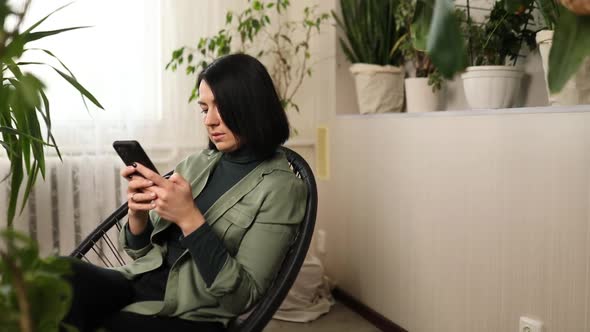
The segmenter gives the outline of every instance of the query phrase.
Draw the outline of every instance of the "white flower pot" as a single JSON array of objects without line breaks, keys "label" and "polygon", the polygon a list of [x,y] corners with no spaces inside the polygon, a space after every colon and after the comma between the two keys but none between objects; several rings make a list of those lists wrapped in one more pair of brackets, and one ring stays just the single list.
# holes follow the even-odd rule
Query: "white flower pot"
[{"label": "white flower pot", "polygon": [[467,68],[466,72],[461,75],[466,99],[470,107],[474,109],[489,109],[508,108],[513,107],[517,96],[521,89],[521,80],[524,74],[523,69],[512,66],[472,66]]},{"label": "white flower pot", "polygon": [[549,104],[553,106],[558,105],[569,105],[590,104],[590,57],[585,60],[577,71],[564,86],[559,93],[551,94],[548,87],[548,68],[549,54],[552,44],[553,34],[553,30],[541,30],[536,35],[536,39],[542,60],[543,67],[545,75],[546,87],[548,96]]},{"label": "white flower pot", "polygon": [[440,101],[440,90],[433,92],[432,86],[428,85],[428,78],[406,78],[405,81],[406,108],[407,112],[424,112],[435,111],[439,109]]},{"label": "white flower pot", "polygon": [[353,75],[355,79],[356,90],[360,114],[372,113],[395,112],[401,112],[403,107],[404,95],[403,82],[404,84],[404,73],[401,68],[388,65],[384,66],[369,64],[358,63],[352,65],[349,70]]}]

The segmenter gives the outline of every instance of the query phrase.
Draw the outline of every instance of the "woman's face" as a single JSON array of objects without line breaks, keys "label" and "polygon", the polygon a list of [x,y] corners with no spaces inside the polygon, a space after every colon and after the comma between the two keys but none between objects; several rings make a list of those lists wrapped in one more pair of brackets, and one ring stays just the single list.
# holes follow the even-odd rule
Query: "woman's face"
[{"label": "woman's face", "polygon": [[199,97],[198,102],[202,110],[204,123],[207,129],[209,138],[215,145],[218,150],[222,152],[231,152],[237,150],[239,146],[238,138],[233,133],[225,124],[218,110],[217,105],[214,99],[214,96],[208,84],[203,79],[199,86]]}]

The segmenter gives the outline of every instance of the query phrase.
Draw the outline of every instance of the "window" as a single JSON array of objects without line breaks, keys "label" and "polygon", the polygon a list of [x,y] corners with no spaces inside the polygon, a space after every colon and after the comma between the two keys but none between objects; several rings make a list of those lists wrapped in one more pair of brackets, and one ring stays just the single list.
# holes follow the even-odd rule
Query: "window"
[{"label": "window", "polygon": [[[77,127],[94,126],[98,123],[115,127],[123,127],[131,123],[137,126],[162,119],[161,78],[164,66],[161,59],[160,30],[160,0],[78,0],[46,20],[37,30],[50,30],[76,26],[92,26],[88,28],[66,32],[30,44],[31,47],[46,49],[51,51],[69,67],[78,80],[104,105],[105,111],[99,110],[89,103],[90,113],[86,112],[80,96],[75,90],[49,67],[30,66],[28,69],[38,75],[47,86],[47,92],[51,105],[52,119],[56,127]],[[70,2],[69,0],[38,0],[32,2],[23,27],[27,27],[54,10]],[[36,60],[49,58],[41,51],[31,51],[24,60]],[[58,65],[56,61],[49,60],[50,64]]]}]

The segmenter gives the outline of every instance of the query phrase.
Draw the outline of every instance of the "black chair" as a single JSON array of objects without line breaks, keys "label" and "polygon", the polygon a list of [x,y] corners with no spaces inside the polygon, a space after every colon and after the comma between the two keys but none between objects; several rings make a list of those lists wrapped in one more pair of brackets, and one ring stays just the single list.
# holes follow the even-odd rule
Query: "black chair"
[{"label": "black chair", "polygon": [[[296,278],[306,256],[311,240],[315,224],[317,208],[317,189],[315,179],[311,169],[307,163],[300,155],[286,147],[282,147],[295,174],[305,182],[308,190],[308,195],[304,219],[299,226],[298,233],[287,254],[279,271],[272,284],[259,302],[245,319],[241,321],[236,321],[230,325],[228,332],[248,332],[261,331],[268,323],[288,293]],[[127,203],[125,203],[99,225],[69,256],[90,261],[89,256],[93,253],[106,266],[119,266],[125,264],[125,259],[117,248],[116,241],[112,240],[107,232],[114,226],[120,231],[122,224],[122,220],[127,214]]]}]

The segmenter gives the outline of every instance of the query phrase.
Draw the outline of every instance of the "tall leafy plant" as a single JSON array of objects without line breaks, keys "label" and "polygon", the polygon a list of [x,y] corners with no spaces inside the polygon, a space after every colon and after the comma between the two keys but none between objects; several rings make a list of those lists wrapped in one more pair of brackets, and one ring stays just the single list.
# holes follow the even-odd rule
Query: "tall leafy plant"
[{"label": "tall leafy plant", "polygon": [[434,65],[430,57],[425,50],[425,41],[420,38],[421,34],[420,31],[425,28],[421,23],[421,18],[425,13],[426,8],[415,0],[402,1],[398,7],[395,14],[398,30],[406,29],[406,33],[402,38],[402,42],[400,47],[404,60],[411,62],[415,71],[415,77],[422,78],[428,78],[428,83],[432,88],[433,92],[437,90],[441,89],[443,81],[439,71]]},{"label": "tall leafy plant", "polygon": [[403,62],[403,56],[401,50],[401,45],[405,38],[405,29],[396,22],[395,14],[400,2],[396,0],[379,1],[375,0],[340,0],[342,19],[333,11],[331,12],[337,23],[344,33],[344,37],[339,39],[341,46],[346,56],[351,63],[364,63],[380,65],[389,65],[400,66]]},{"label": "tall leafy plant", "polygon": [[[299,113],[299,106],[294,100],[295,95],[301,86],[305,78],[311,76],[313,63],[311,61],[310,42],[314,35],[320,32],[321,26],[325,24],[329,17],[328,13],[317,13],[317,7],[304,7],[301,19],[293,20],[287,20],[283,16],[290,6],[290,0],[275,0],[266,2],[259,0],[248,0],[249,6],[238,14],[227,10],[225,26],[214,35],[207,37],[201,37],[195,46],[183,46],[173,51],[171,59],[165,68],[175,71],[179,66],[185,66],[186,75],[193,75],[203,69],[216,58],[234,52],[246,53],[256,57],[268,59],[270,64],[269,71],[274,83],[281,101],[285,109],[293,108]],[[190,97],[189,102],[198,97],[198,87],[195,83]]]},{"label": "tall leafy plant", "polygon": [[563,8],[556,0],[535,0],[536,5],[539,11],[542,15],[543,19],[546,29],[550,30],[554,30]]},{"label": "tall leafy plant", "polygon": [[[61,155],[51,131],[51,124],[50,103],[44,90],[45,86],[35,75],[25,72],[24,68],[28,66],[47,66],[53,69],[55,73],[66,81],[79,93],[98,107],[103,108],[95,97],[79,83],[72,72],[49,50],[32,48],[26,46],[31,42],[83,27],[72,27],[47,31],[36,31],[40,24],[64,6],[46,16],[24,31],[19,30],[30,0],[26,2],[23,12],[17,12],[11,9],[7,0],[0,0],[0,25],[2,29],[0,33],[0,130],[1,135],[0,144],[6,152],[10,163],[10,175],[11,190],[8,206],[7,225],[10,229],[15,215],[20,189],[26,174],[26,184],[22,201],[21,211],[25,204],[31,189],[39,173],[44,177],[45,171],[44,146],[54,148],[61,159]],[[18,60],[25,54],[31,52],[37,52],[47,57],[57,59],[61,66],[55,66],[38,61],[32,62],[23,62]],[[9,17],[14,17],[17,23],[11,28],[4,27]]]},{"label": "tall leafy plant", "polygon": [[[62,328],[69,328],[60,322],[70,307],[71,291],[69,284],[61,277],[69,271],[69,263],[52,257],[40,259],[38,248],[35,242],[14,230],[13,223],[16,212],[19,193],[26,174],[27,178],[22,201],[21,212],[38,175],[45,176],[45,166],[44,151],[46,147],[54,148],[61,159],[60,153],[51,131],[51,117],[50,102],[45,92],[45,86],[39,78],[25,70],[29,66],[47,66],[72,86],[81,95],[83,100],[88,99],[99,108],[103,108],[93,95],[79,83],[72,72],[49,50],[29,47],[29,43],[38,40],[83,27],[74,27],[45,31],[37,31],[38,27],[53,14],[64,7],[59,8],[34,24],[28,29],[21,31],[21,25],[31,0],[25,2],[22,11],[14,10],[9,4],[8,0],[0,0],[0,144],[5,151],[10,163],[10,172],[4,180],[10,180],[10,196],[8,204],[7,229],[0,232],[0,330],[9,332],[58,331]],[[56,59],[60,66],[51,65],[41,61],[20,61],[23,54],[36,51],[41,57]],[[8,26],[8,22],[16,22],[12,25]]]},{"label": "tall leafy plant", "polygon": [[[468,54],[471,66],[492,65],[505,65],[510,64],[515,65],[520,53],[523,44],[527,45],[531,51],[536,47],[535,36],[535,31],[529,29],[529,24],[532,20],[533,1],[530,0],[515,12],[507,11],[505,7],[505,0],[498,0],[494,5],[485,21],[481,24],[474,22],[470,16],[468,11],[460,10],[456,11],[458,17],[468,44]],[[467,10],[469,10],[469,0],[468,5]]]}]

